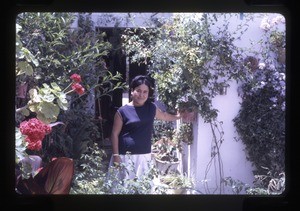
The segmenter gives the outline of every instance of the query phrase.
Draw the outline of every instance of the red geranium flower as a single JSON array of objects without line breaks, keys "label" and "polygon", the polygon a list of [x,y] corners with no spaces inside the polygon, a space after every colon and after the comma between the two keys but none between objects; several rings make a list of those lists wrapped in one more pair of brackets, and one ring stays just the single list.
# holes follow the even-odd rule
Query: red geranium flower
[{"label": "red geranium flower", "polygon": [[44,123],[36,118],[29,119],[31,120],[21,122],[20,126],[20,130],[23,135],[26,135],[25,141],[28,143],[27,148],[31,150],[34,150],[39,151],[42,147],[42,141],[47,133],[48,135],[52,130],[51,126]]},{"label": "red geranium flower", "polygon": [[74,75],[70,75],[72,76],[70,77],[74,82],[79,83],[81,82],[81,76],[78,74],[72,74]]},{"label": "red geranium flower", "polygon": [[80,95],[84,93],[85,89],[83,88],[81,84],[77,83],[73,83],[72,86],[72,90],[74,90],[76,92]]}]

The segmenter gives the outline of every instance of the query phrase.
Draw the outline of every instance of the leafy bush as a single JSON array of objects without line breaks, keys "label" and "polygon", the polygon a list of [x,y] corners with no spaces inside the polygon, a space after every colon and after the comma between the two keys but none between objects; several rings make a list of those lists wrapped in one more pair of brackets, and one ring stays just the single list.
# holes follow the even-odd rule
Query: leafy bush
[{"label": "leafy bush", "polygon": [[[43,157],[46,162],[53,157],[64,156],[78,158],[85,149],[90,141],[94,141],[101,136],[102,131],[96,126],[95,122],[93,106],[94,100],[98,100],[105,95],[110,95],[110,93],[116,89],[123,88],[124,83],[118,82],[122,76],[118,73],[114,75],[107,68],[103,57],[107,55],[111,49],[111,43],[104,41],[105,33],[95,32],[89,14],[78,14],[78,28],[71,28],[76,18],[75,13],[24,12],[19,14],[16,19],[17,26],[16,67],[16,83],[17,91],[24,87],[24,94],[17,93],[16,98],[17,113],[16,118],[16,128],[24,119],[36,116],[44,122],[49,123],[64,121],[66,131],[58,129],[54,130],[46,139],[43,149]],[[59,87],[69,88],[73,80],[69,77],[75,73],[82,77],[82,85],[85,89],[85,92],[78,95],[68,96]],[[79,128],[80,134],[76,136],[74,130]],[[75,113],[80,110],[85,110],[84,114]],[[85,123],[84,127],[81,123]]]},{"label": "leafy bush", "polygon": [[260,60],[254,68],[250,68],[249,74],[240,88],[240,94],[243,100],[241,104],[241,108],[238,114],[233,120],[240,138],[246,147],[247,157],[253,164],[255,168],[254,175],[264,175],[271,174],[272,176],[265,179],[261,185],[261,187],[267,188],[272,178],[276,178],[281,174],[285,172],[285,147],[286,141],[285,120],[286,110],[285,106],[286,98],[285,91],[286,87],[285,80],[285,60],[279,59],[278,54],[282,53],[281,48],[285,46],[285,29],[280,29],[280,25],[285,22],[283,16],[280,15],[271,20],[266,17],[262,19],[261,28],[264,32],[264,37],[260,40],[261,48],[261,52],[256,54],[256,60]]},{"label": "leafy bush", "polygon": [[158,19],[159,26],[152,28],[145,28],[137,30],[133,29],[126,30],[122,36],[124,43],[123,45],[127,54],[131,59],[132,63],[144,63],[148,65],[149,72],[155,80],[158,94],[158,99],[165,104],[169,112],[184,111],[194,111],[198,113],[203,117],[205,121],[209,122],[217,117],[217,111],[212,105],[212,99],[219,94],[220,87],[228,86],[228,81],[232,79],[238,79],[243,73],[240,67],[241,56],[238,52],[237,47],[233,44],[234,38],[228,33],[226,23],[224,27],[220,27],[218,31],[213,33],[210,26],[216,24],[218,17],[223,14],[200,14],[174,13],[171,19]]},{"label": "leafy bush", "polygon": [[153,165],[150,165],[149,171],[144,174],[141,178],[129,179],[120,179],[119,173],[122,169],[126,169],[127,171],[131,171],[131,166],[125,166],[122,164],[118,167],[114,167],[108,168],[108,164],[103,164],[103,159],[106,155],[104,151],[98,148],[98,144],[94,144],[93,146],[89,148],[89,152],[83,154],[81,158],[77,162],[75,170],[75,174],[70,194],[162,194],[164,189],[165,188],[159,188],[154,189],[153,182],[154,177],[156,177],[158,173],[156,169]]},{"label": "leafy bush", "polygon": [[163,137],[167,137],[171,139],[173,138],[175,131],[174,122],[164,121],[155,119],[154,121],[153,128],[154,126],[153,130],[152,141],[154,143],[159,140]]}]

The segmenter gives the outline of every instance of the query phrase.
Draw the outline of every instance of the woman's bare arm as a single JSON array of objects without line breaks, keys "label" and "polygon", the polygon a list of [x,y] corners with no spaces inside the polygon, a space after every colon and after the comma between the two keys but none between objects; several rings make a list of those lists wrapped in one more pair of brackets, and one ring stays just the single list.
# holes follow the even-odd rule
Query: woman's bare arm
[{"label": "woman's bare arm", "polygon": [[115,156],[119,154],[119,135],[121,131],[123,123],[123,122],[119,113],[120,112],[116,112],[114,116],[114,121],[111,135],[112,147],[112,152],[114,156],[114,162],[120,162],[120,160],[119,156]]},{"label": "woman's bare arm", "polygon": [[181,117],[180,113],[179,113],[175,115],[165,112],[161,111],[157,106],[156,110],[156,114],[155,117],[160,120],[169,121],[175,121],[181,118]]}]

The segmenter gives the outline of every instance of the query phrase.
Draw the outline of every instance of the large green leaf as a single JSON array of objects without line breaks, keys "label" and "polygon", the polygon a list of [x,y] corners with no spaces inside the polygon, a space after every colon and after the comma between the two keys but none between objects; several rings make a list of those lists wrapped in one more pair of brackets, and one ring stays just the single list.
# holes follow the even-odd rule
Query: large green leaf
[{"label": "large green leaf", "polygon": [[[51,102],[41,102],[39,105],[39,110],[37,112],[40,116],[45,118],[44,120],[48,123],[56,121],[57,117],[58,116],[60,111],[59,107],[55,104]],[[42,114],[44,115],[41,115]]]},{"label": "large green leaf", "polygon": [[26,61],[19,61],[17,64],[17,65],[20,70],[17,74],[18,75],[25,74],[29,76],[32,76],[33,74],[33,69],[31,65]]}]

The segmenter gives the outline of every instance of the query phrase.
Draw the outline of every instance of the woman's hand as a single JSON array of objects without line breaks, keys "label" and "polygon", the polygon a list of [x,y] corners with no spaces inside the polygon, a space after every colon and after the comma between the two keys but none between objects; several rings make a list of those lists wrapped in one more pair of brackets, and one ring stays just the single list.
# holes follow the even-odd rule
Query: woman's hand
[{"label": "woman's hand", "polygon": [[113,162],[114,166],[118,167],[120,165],[121,161],[122,161],[120,156],[118,155],[113,155]]},{"label": "woman's hand", "polygon": [[195,121],[197,113],[193,111],[193,112],[184,111],[180,113],[180,116],[183,122],[191,122]]}]

